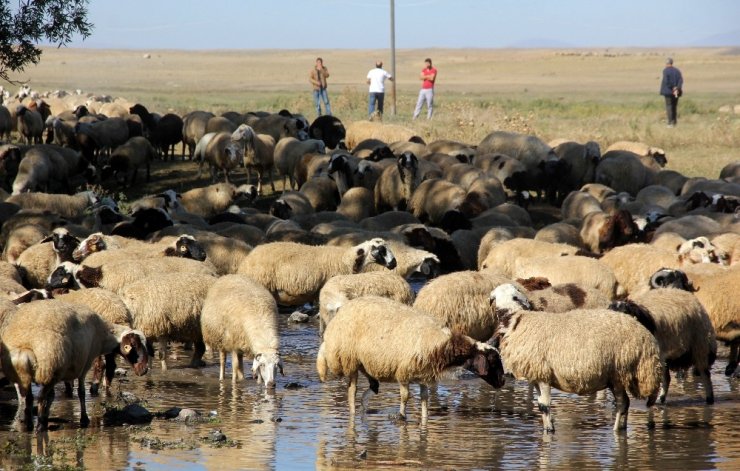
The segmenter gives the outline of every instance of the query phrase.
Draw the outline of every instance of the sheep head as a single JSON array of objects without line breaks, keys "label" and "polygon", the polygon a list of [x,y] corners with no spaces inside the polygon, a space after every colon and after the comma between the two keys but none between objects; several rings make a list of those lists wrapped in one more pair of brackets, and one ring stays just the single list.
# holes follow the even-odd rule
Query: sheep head
[{"label": "sheep head", "polygon": [[44,289],[32,289],[20,294],[17,298],[12,299],[12,303],[16,305],[28,303],[38,300],[53,299],[53,296],[50,290]]},{"label": "sheep head", "polygon": [[651,289],[666,288],[674,288],[692,292],[696,291],[693,285],[683,271],[665,268],[661,268],[652,275],[649,284]]},{"label": "sheep head", "polygon": [[397,158],[397,166],[401,180],[405,182],[410,180],[413,181],[416,179],[416,175],[418,171],[418,159],[411,151],[405,151]]},{"label": "sheep head", "polygon": [[366,160],[377,162],[382,160],[390,158],[396,158],[392,151],[388,146],[379,146],[372,150],[372,151]]},{"label": "sheep head", "polygon": [[253,140],[255,134],[253,128],[246,124],[240,124],[237,128],[231,135],[231,141],[250,142]]},{"label": "sheep head", "polygon": [[165,256],[170,256],[187,258],[199,261],[204,261],[207,256],[205,249],[193,236],[185,234],[179,237],[172,246],[166,248],[164,252]]},{"label": "sheep head", "polygon": [[[146,374],[148,370],[148,354],[146,346],[146,338],[142,332],[135,330],[127,329],[120,333],[118,340],[118,345],[113,353],[120,354],[132,367],[136,375],[140,376]],[[115,372],[115,363],[113,370]],[[105,368],[108,369],[107,363]]]},{"label": "sheep head", "polygon": [[532,306],[529,300],[525,294],[513,284],[509,283],[505,283],[495,288],[491,293],[489,298],[498,322],[496,337],[504,337],[510,330],[514,330],[518,321],[517,313],[522,310],[532,310]]},{"label": "sheep head", "polygon": [[94,233],[89,236],[79,243],[76,249],[72,253],[72,260],[77,263],[79,263],[93,253],[103,251],[108,248],[107,244],[102,233]]},{"label": "sheep head", "polygon": [[252,369],[253,378],[264,384],[266,388],[274,389],[276,384],[275,381],[278,371],[281,375],[284,375],[282,361],[279,353],[275,352],[273,353],[258,353],[253,360]]},{"label": "sheep head", "polygon": [[472,372],[478,376],[494,388],[499,388],[503,387],[505,383],[504,368],[498,351],[492,346],[480,342],[476,342],[474,355],[466,361],[463,366],[467,370]]},{"label": "sheep head", "polygon": [[59,289],[79,289],[80,285],[76,279],[76,273],[78,270],[79,266],[69,262],[63,262],[53,270],[48,279],[46,289],[52,290]]},{"label": "sheep head", "polygon": [[713,263],[726,264],[726,257],[711,243],[707,237],[701,236],[687,241],[677,247],[679,263]]},{"label": "sheep head", "polygon": [[40,241],[40,243],[51,242],[54,251],[59,257],[60,261],[71,261],[74,259],[73,255],[80,242],[80,240],[70,234],[66,228],[57,228],[53,230],[51,235]]},{"label": "sheep head", "polygon": [[425,277],[425,278],[430,279],[437,277],[440,273],[440,262],[437,256],[433,254],[429,254],[429,256],[425,257],[414,270],[414,273],[419,273]]},{"label": "sheep head", "polygon": [[381,238],[376,238],[364,242],[352,248],[355,260],[353,267],[353,273],[359,273],[367,264],[376,263],[392,270],[396,267],[397,263],[396,258],[385,240]]}]

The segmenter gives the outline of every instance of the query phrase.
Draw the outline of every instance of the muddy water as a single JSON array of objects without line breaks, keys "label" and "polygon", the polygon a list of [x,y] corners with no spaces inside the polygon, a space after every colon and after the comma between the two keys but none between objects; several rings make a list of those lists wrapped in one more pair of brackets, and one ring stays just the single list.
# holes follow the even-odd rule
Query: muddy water
[{"label": "muddy water", "polygon": [[[199,410],[205,418],[195,424],[155,418],[148,426],[111,426],[101,423],[103,398],[88,398],[88,408],[93,424],[85,430],[78,428],[79,407],[77,399],[65,399],[59,386],[52,410],[53,430],[42,436],[10,431],[15,405],[14,395],[5,391],[0,402],[0,466],[5,469],[66,465],[91,469],[263,469],[368,468],[454,469],[617,468],[646,469],[740,469],[740,379],[724,378],[727,350],[723,348],[713,371],[716,404],[705,406],[699,384],[691,377],[673,381],[667,404],[655,410],[655,428],[647,428],[648,415],[642,401],[632,401],[627,433],[612,433],[614,407],[610,399],[571,396],[554,391],[552,406],[557,429],[554,435],[542,434],[540,419],[523,383],[510,381],[498,394],[479,380],[467,376],[445,379],[431,396],[429,422],[420,425],[417,395],[409,403],[409,422],[401,423],[392,418],[398,407],[398,386],[381,383],[381,393],[371,399],[368,414],[349,421],[343,381],[320,384],[313,365],[318,344],[317,324],[286,325],[284,315],[280,326],[286,377],[279,378],[276,393],[268,395],[250,379],[234,387],[230,381],[219,384],[217,357],[210,358],[209,366],[200,370],[184,368],[188,352],[175,349],[179,356],[166,373],[155,367],[148,377],[117,379],[112,389],[114,396],[124,390],[142,399],[149,411],[162,411],[174,406]],[[229,439],[221,447],[208,440],[209,432],[219,428]]]}]

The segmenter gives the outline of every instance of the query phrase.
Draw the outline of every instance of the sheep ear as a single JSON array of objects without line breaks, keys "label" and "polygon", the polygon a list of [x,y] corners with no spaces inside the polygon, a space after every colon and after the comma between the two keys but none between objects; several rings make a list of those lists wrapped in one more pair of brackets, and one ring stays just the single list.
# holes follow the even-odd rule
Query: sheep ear
[{"label": "sheep ear", "polygon": [[46,237],[38,242],[39,244],[44,243],[50,242],[53,241],[53,234]]},{"label": "sheep ear", "polygon": [[98,267],[90,267],[83,265],[77,273],[77,278],[82,285],[87,288],[94,287],[98,287],[102,276],[102,268]]},{"label": "sheep ear", "polygon": [[364,248],[359,248],[356,253],[356,256],[355,261],[353,267],[353,273],[358,273],[361,269],[364,263],[365,257],[365,252]]}]

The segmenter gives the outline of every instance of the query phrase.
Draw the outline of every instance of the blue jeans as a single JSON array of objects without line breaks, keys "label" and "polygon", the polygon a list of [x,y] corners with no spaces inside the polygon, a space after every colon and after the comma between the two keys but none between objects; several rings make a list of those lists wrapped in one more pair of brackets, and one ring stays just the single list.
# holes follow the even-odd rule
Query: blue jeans
[{"label": "blue jeans", "polygon": [[323,89],[315,90],[313,92],[313,96],[316,109],[318,117],[322,115],[321,110],[321,101],[323,100],[325,108],[326,113],[324,114],[331,116],[331,109],[327,91],[324,87]]},{"label": "blue jeans", "polygon": [[376,101],[377,103],[377,109],[382,116],[382,112],[383,114],[384,93],[369,92],[368,101],[368,115],[372,115],[376,108]]}]

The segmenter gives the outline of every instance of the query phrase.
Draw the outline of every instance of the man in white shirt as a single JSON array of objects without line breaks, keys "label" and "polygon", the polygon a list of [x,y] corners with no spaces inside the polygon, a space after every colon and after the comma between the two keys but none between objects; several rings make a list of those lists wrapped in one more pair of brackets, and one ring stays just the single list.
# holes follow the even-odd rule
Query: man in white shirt
[{"label": "man in white shirt", "polygon": [[374,69],[370,70],[367,75],[367,83],[369,86],[368,111],[369,116],[372,116],[375,111],[377,101],[377,110],[381,116],[383,112],[384,94],[384,83],[386,79],[393,81],[393,77],[386,71],[382,68],[383,64],[382,61],[377,61]]}]

